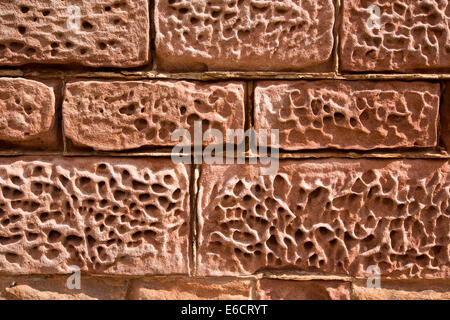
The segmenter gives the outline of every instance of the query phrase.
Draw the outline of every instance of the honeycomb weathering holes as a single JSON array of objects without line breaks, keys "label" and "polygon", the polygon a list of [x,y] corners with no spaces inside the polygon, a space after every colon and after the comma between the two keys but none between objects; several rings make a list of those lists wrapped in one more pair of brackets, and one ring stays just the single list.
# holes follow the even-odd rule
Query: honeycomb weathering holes
[{"label": "honeycomb weathering holes", "polygon": [[334,159],[310,161],[281,161],[279,172],[275,175],[261,177],[257,174],[258,166],[246,165],[236,166],[217,165],[203,166],[198,207],[200,217],[198,274],[215,276],[224,275],[251,274],[266,270],[284,269],[366,277],[368,266],[375,265],[380,267],[383,276],[395,278],[413,277],[424,278],[447,277],[449,270],[449,199],[450,187],[448,163],[444,161],[427,160],[355,160]]},{"label": "honeycomb weathering holes", "polygon": [[65,273],[72,264],[92,273],[146,274],[187,273],[188,269],[187,259],[189,224],[189,180],[187,167],[149,159],[111,159],[89,158],[58,159],[54,162],[29,158],[3,159],[0,163],[0,270],[10,273]]},{"label": "honeycomb weathering holes", "polygon": [[[16,1],[3,1],[0,16],[0,21],[4,31],[0,35],[0,65],[13,66],[35,63],[48,64],[72,64],[90,67],[115,67],[128,68],[141,66],[147,63],[149,59],[149,16],[147,0],[97,1],[85,1],[81,0],[69,1],[46,1],[40,0],[24,6]],[[72,7],[78,7],[80,16],[76,16],[80,21],[72,21],[71,12],[67,10]]]},{"label": "honeycomb weathering holes", "polygon": [[280,129],[280,147],[289,150],[331,148],[368,150],[379,148],[419,147],[435,147],[437,143],[437,128],[440,99],[440,85],[422,82],[405,82],[393,81],[377,83],[366,81],[316,81],[312,82],[300,81],[283,82],[277,81],[262,81],[257,83],[255,90],[255,129]]},{"label": "honeycomb weathering holes", "polygon": [[240,70],[298,70],[310,67],[329,69],[326,63],[330,61],[334,44],[333,36],[334,14],[333,0],[252,1],[254,0],[232,1],[190,1],[186,0],[171,2],[157,0],[155,4],[156,58],[158,67],[164,70],[175,71]]},{"label": "honeycomb weathering holes", "polygon": [[68,83],[66,91],[66,98],[63,105],[64,125],[65,133],[76,145],[87,146],[99,150],[120,150],[150,146],[174,146],[179,142],[171,140],[171,134],[177,129],[186,129],[193,135],[195,121],[201,121],[203,132],[210,128],[218,130],[225,136],[226,129],[244,129],[244,102],[245,90],[243,82],[224,82],[208,83],[177,81],[124,81],[106,82],[92,81]]}]

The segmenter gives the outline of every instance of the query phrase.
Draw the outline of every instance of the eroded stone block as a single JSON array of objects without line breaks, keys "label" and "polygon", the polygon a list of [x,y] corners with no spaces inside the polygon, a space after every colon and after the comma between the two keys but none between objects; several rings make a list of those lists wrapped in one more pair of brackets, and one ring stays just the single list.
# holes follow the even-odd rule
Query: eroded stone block
[{"label": "eroded stone block", "polygon": [[[251,0],[236,1],[232,0],[220,1],[195,1],[183,0],[169,1],[155,0],[156,57],[159,68],[171,71],[240,70],[299,70],[313,67],[320,71],[320,66],[331,60],[333,46],[334,6],[332,0],[257,1]],[[327,66],[329,72],[331,67]]]},{"label": "eroded stone block", "polygon": [[[340,31],[340,61],[343,71],[394,71],[405,72],[446,70],[450,68],[450,34],[449,30],[450,14],[450,4],[444,1],[420,1],[410,0],[388,1],[374,0],[376,1],[343,0],[341,12],[343,16]],[[380,15],[375,13],[378,7]]]},{"label": "eroded stone block", "polygon": [[15,300],[93,300],[97,299],[102,300],[121,300],[125,299],[127,291],[128,281],[124,279],[97,278],[89,277],[82,275],[80,278],[80,289],[73,288],[69,289],[67,282],[68,278],[62,277],[29,276],[15,277],[0,277],[0,299]]},{"label": "eroded stone block", "polygon": [[111,0],[57,0],[13,1],[1,0],[0,23],[2,27],[0,31],[0,65],[20,65],[32,63],[53,64],[75,64],[90,67],[116,67],[125,68],[141,66],[149,61],[149,13],[147,0],[124,0],[119,2]]},{"label": "eroded stone block", "polygon": [[200,176],[198,206],[199,221],[198,275],[247,275],[269,270],[282,269],[364,277],[373,275],[368,266],[378,266],[384,278],[448,278],[450,274],[449,246],[450,240],[450,223],[449,211],[450,179],[448,162],[443,160],[379,160],[323,159],[317,160],[281,161],[277,174],[260,177],[258,165],[204,165]]},{"label": "eroded stone block", "polygon": [[131,280],[129,292],[129,299],[138,300],[217,300],[246,300],[250,299],[251,293],[251,284],[249,280],[230,280],[217,278],[217,279],[168,279]]},{"label": "eroded stone block", "polygon": [[450,283],[448,279],[446,280],[440,280],[423,282],[419,281],[410,281],[406,282],[398,281],[381,281],[381,288],[369,288],[366,283],[362,282],[354,283],[352,287],[353,298],[360,300],[450,300]]},{"label": "eroded stone block", "polygon": [[257,290],[258,298],[264,300],[350,300],[350,283],[339,281],[300,281],[269,279],[262,279],[258,281]]},{"label": "eroded stone block", "polygon": [[0,158],[0,272],[12,274],[45,274],[72,273],[71,266],[77,266],[83,271],[106,274],[167,274],[188,272],[189,196],[189,169],[183,165],[176,165],[167,159],[75,158],[19,157],[19,158]]},{"label": "eroded stone block", "polygon": [[55,147],[55,140],[57,134],[55,128],[55,96],[53,88],[43,83],[31,80],[19,78],[0,78],[0,140],[12,144],[34,146],[43,146],[51,148]]},{"label": "eroded stone block", "polygon": [[245,119],[244,110],[245,91],[243,83],[235,82],[204,83],[180,81],[132,81],[102,82],[91,81],[71,83],[67,85],[65,99],[63,106],[63,113],[65,134],[77,145],[91,147],[98,150],[122,150],[147,146],[174,146],[181,141],[171,141],[171,134],[178,129],[185,129],[190,132],[191,142],[194,143],[194,121],[201,121],[203,132],[210,128],[219,130],[225,138],[225,129],[244,129],[244,123]]},{"label": "eroded stone block", "polygon": [[264,81],[257,83],[255,90],[255,109],[254,113],[255,129],[278,129],[280,133],[280,147],[287,150],[331,148],[367,150],[377,148],[420,147],[436,147],[440,94],[440,84],[420,82],[400,82],[396,81],[384,82],[354,81],[318,81],[310,82],[302,81],[290,82]]}]

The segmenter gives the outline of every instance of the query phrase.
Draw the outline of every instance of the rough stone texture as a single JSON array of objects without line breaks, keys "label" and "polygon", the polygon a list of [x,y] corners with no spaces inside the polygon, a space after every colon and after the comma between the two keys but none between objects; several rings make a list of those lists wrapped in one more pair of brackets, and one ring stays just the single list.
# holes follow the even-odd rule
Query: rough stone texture
[{"label": "rough stone texture", "polygon": [[440,134],[441,142],[446,149],[447,153],[449,153],[450,155],[450,88],[449,83],[447,83],[447,87],[444,92],[442,104],[440,110],[440,117],[441,121],[440,130]]},{"label": "rough stone texture", "polygon": [[262,300],[350,300],[350,283],[338,281],[292,281],[268,279],[262,279],[258,281],[257,290],[258,298]]},{"label": "rough stone texture", "polygon": [[[149,56],[149,16],[147,0],[121,0],[120,2],[111,0],[50,0],[17,1],[1,0],[0,23],[2,27],[0,31],[0,65],[21,65],[31,63],[62,64],[74,64],[91,67],[119,67],[123,68],[140,66],[148,62]],[[69,29],[71,18],[68,13],[69,6],[78,6],[80,10],[80,21],[79,28]]]},{"label": "rough stone texture", "polygon": [[198,200],[199,232],[198,275],[245,275],[270,270],[282,269],[348,275],[366,277],[373,274],[367,268],[373,264],[379,267],[384,278],[450,278],[449,245],[450,241],[449,204],[450,186],[449,163],[443,160],[357,160],[332,158],[320,160],[281,161],[277,175],[260,176],[258,165],[203,165],[200,179]]},{"label": "rough stone texture", "polygon": [[155,274],[188,273],[189,197],[189,169],[180,164],[176,165],[166,159],[75,158],[19,157],[19,158],[0,158],[0,273],[17,274],[35,273],[40,274],[70,273],[72,264],[84,271],[106,274]]},{"label": "rough stone texture", "polygon": [[203,132],[209,128],[217,129],[225,136],[225,129],[244,129],[244,103],[245,91],[243,83],[233,82],[207,83],[175,81],[91,82],[69,83],[67,87],[63,109],[65,135],[77,145],[88,146],[98,150],[120,150],[150,146],[174,146],[180,141],[171,141],[171,134],[177,129],[185,129],[190,131],[193,143],[194,135],[194,121],[202,121]]},{"label": "rough stone texture", "polygon": [[[450,156],[450,93],[450,1],[434,0],[221,0],[0,0],[0,259],[0,300],[7,299],[348,299],[450,299]],[[203,133],[213,128],[224,134],[227,129],[280,129],[280,168],[268,176],[263,158],[260,164],[235,164],[186,166],[172,162],[168,154],[181,141],[170,141],[175,129],[187,129],[193,137],[194,121],[201,121]],[[371,14],[367,8],[373,4],[381,7],[381,30],[369,30],[366,24]],[[366,288],[371,265],[381,268],[381,289]],[[70,290],[66,285],[76,265],[81,269],[81,290]],[[71,5],[80,8],[80,30],[70,30],[66,22],[76,22],[67,10]],[[218,140],[202,141],[205,148],[221,152]],[[186,146],[178,151],[193,153]]]},{"label": "rough stone texture", "polygon": [[204,279],[155,279],[151,280],[131,280],[128,298],[135,300],[224,300],[246,300],[250,299],[251,293],[251,284],[249,280]]},{"label": "rough stone texture", "polygon": [[[340,30],[341,43],[340,48],[340,60],[342,69],[346,71],[397,71],[404,72],[423,71],[428,72],[433,69],[443,69],[448,70],[450,66],[450,33],[448,25],[450,21],[450,4],[446,1],[428,1],[405,0],[391,1],[377,0],[373,1],[343,0],[342,19]],[[373,26],[369,20],[371,16],[369,7],[376,4],[380,9],[380,26],[371,29],[367,26]]]},{"label": "rough stone texture", "polygon": [[437,128],[440,94],[440,84],[420,82],[387,82],[351,81],[273,82],[259,82],[255,90],[255,129],[280,129],[280,147],[287,150],[326,148],[354,149],[365,150],[377,148],[418,147],[435,147],[437,143]]},{"label": "rough stone texture", "polygon": [[352,291],[354,299],[363,300],[450,300],[450,284],[448,280],[441,280],[438,282],[411,282],[389,281],[381,281],[381,288],[367,288],[367,284],[363,283],[353,284]]},{"label": "rough stone texture", "polygon": [[255,0],[197,1],[181,0],[171,1],[155,0],[156,58],[159,68],[170,71],[241,70],[298,70],[321,65],[330,60],[333,47],[334,4],[332,0],[310,0],[264,1]]},{"label": "rough stone texture", "polygon": [[54,147],[57,134],[55,128],[55,95],[52,87],[36,81],[19,78],[0,78],[0,142],[21,145]]},{"label": "rough stone texture", "polygon": [[67,284],[68,277],[38,277],[34,276],[20,277],[0,277],[0,300],[4,299],[11,300],[92,300],[96,299],[105,300],[111,300],[126,299],[128,281],[119,279],[112,279],[88,277],[81,275],[81,289],[68,289]]}]

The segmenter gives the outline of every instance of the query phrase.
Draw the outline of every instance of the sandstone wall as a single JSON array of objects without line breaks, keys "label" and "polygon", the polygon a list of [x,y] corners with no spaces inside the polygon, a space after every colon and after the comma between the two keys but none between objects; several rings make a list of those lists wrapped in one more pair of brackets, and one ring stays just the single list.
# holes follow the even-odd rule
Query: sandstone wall
[{"label": "sandstone wall", "polygon": [[[445,1],[284,0],[280,1],[247,0],[201,1],[179,0],[49,0],[20,1],[0,0],[0,259],[0,299],[450,299],[450,5]],[[254,154],[246,143],[245,164],[175,163],[171,159],[173,131],[183,128],[193,136],[196,120],[202,124],[202,132],[212,128],[225,136],[227,129],[255,129],[258,139],[262,130],[279,129],[280,162],[277,172],[261,176],[258,152]],[[66,287],[75,265],[81,272],[81,290]],[[380,269],[381,288],[368,287],[372,265]],[[183,155],[192,160],[193,149]],[[211,141],[201,143],[207,149]]]}]

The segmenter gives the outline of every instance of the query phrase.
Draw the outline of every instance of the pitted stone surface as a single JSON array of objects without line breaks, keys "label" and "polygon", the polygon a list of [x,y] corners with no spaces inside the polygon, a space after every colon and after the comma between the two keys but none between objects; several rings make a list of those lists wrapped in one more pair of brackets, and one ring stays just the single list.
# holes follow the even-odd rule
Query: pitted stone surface
[{"label": "pitted stone surface", "polygon": [[250,300],[252,287],[249,280],[230,280],[217,278],[201,279],[181,279],[167,278],[165,279],[137,280],[132,280],[130,283],[128,298],[134,300],[231,300]]},{"label": "pitted stone surface", "polygon": [[71,83],[67,85],[65,99],[63,106],[63,113],[65,134],[77,145],[86,146],[99,150],[120,150],[150,146],[174,146],[181,141],[172,141],[171,136],[176,129],[184,129],[189,130],[192,143],[194,139],[194,121],[201,121],[203,132],[210,128],[219,130],[225,138],[225,129],[244,129],[244,103],[245,91],[243,83],[233,82],[208,84],[196,82],[174,81],[161,81],[97,82],[93,81]]},{"label": "pitted stone surface", "polygon": [[298,70],[323,64],[330,60],[333,47],[334,4],[332,0],[298,0],[278,1],[252,0],[200,1],[180,0],[170,1],[156,0],[155,7],[156,50],[157,64],[161,69],[170,71],[241,70]]},{"label": "pitted stone surface", "polygon": [[0,140],[15,143],[20,143],[39,138],[44,141],[50,135],[54,135],[54,132],[49,132],[54,123],[55,113],[55,96],[52,88],[42,83],[36,81],[18,78],[0,78]]},{"label": "pitted stone surface", "polygon": [[277,174],[260,177],[258,165],[204,165],[200,176],[198,205],[199,221],[198,275],[246,275],[268,270],[281,269],[367,277],[373,274],[367,267],[374,265],[379,267],[384,278],[448,278],[450,274],[449,245],[450,241],[450,222],[449,211],[450,179],[448,162],[441,160],[375,160],[326,159],[320,160],[281,161]]},{"label": "pitted stone surface", "polygon": [[104,274],[155,274],[188,273],[189,200],[188,188],[189,178],[188,169],[183,165],[174,165],[171,161],[157,159],[85,158],[70,158],[22,157],[0,159],[0,273],[21,274],[34,273],[38,274],[65,273],[74,272],[71,266],[78,266],[82,271]]},{"label": "pitted stone surface", "polygon": [[293,281],[270,279],[262,279],[258,281],[257,290],[259,299],[266,300],[350,300],[350,283],[338,281]]},{"label": "pitted stone surface", "polygon": [[[136,67],[147,63],[149,58],[149,16],[147,0],[123,0],[119,1],[107,0],[49,0],[19,1],[0,0],[1,11],[0,16],[0,65],[20,65],[32,63],[59,64],[75,64],[90,67]],[[77,20],[77,8],[81,14]]]},{"label": "pitted stone surface", "polygon": [[[449,28],[450,16],[450,5],[447,1],[425,0],[427,1],[405,0],[391,1],[377,0],[373,1],[343,0],[342,14],[343,16],[340,31],[341,42],[340,49],[340,60],[343,71],[395,71],[404,72],[423,71],[427,72],[433,69],[450,69],[450,32]],[[373,20],[378,16],[369,10],[376,5],[380,10],[380,21]]]},{"label": "pitted stone surface", "polygon": [[304,81],[292,82],[263,81],[257,83],[255,90],[255,129],[279,129],[280,137],[279,146],[287,150],[326,148],[352,149],[367,150],[377,148],[419,147],[435,147],[437,143],[437,133],[440,93],[440,84],[418,82],[320,81],[308,82]]}]

